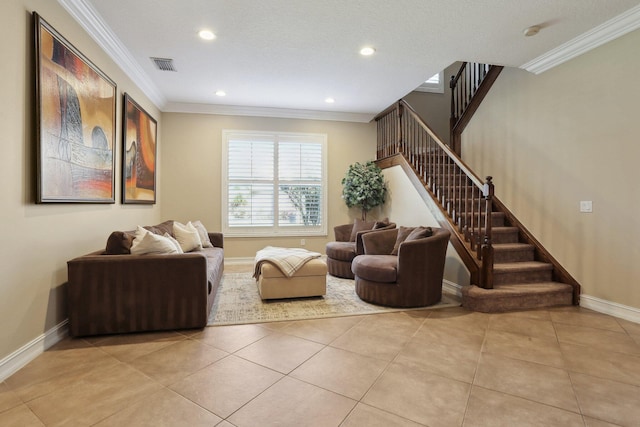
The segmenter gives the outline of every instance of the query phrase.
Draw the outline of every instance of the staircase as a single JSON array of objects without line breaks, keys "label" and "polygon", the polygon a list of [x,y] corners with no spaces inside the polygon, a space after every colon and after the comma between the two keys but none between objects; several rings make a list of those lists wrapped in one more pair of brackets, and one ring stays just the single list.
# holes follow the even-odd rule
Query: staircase
[{"label": "staircase", "polygon": [[377,164],[382,168],[398,165],[402,167],[441,226],[451,231],[451,242],[471,274],[471,285],[462,290],[462,305],[473,311],[496,312],[530,309],[564,305],[578,304],[580,286],[501,202],[494,195],[494,185],[490,176],[483,181],[476,176],[454,151],[444,144],[406,102],[400,101],[376,116],[378,131]]}]

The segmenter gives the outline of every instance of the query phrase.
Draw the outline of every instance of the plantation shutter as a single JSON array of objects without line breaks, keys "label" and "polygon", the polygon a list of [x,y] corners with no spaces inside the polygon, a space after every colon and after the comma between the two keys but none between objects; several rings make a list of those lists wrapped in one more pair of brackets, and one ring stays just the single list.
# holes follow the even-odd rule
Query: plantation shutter
[{"label": "plantation shutter", "polygon": [[258,132],[245,132],[223,131],[223,138],[226,144],[225,183],[223,183],[223,219],[223,231],[229,235],[242,236],[267,235],[326,235],[325,217],[326,213],[326,135]]},{"label": "plantation shutter", "polygon": [[239,226],[274,226],[274,141],[230,140],[228,146],[228,219],[230,227]]}]

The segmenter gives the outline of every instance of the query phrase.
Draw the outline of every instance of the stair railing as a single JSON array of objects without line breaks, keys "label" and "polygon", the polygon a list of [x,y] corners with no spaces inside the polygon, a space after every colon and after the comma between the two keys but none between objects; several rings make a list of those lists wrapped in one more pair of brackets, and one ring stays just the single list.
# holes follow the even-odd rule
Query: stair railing
[{"label": "stair railing", "polygon": [[491,64],[481,64],[477,63],[463,62],[459,70],[455,76],[451,76],[450,84],[451,92],[451,120],[454,120],[454,124],[461,117],[486,76],[491,68]]},{"label": "stair railing", "polygon": [[478,63],[463,62],[459,70],[455,76],[452,76],[449,84],[451,91],[451,114],[450,119],[451,141],[450,143],[455,153],[460,155],[461,151],[460,142],[460,135],[466,126],[501,71],[504,67],[494,65]]},{"label": "stair railing", "polygon": [[474,259],[474,265],[465,264],[473,274],[474,268],[479,274],[477,286],[489,289],[493,287],[493,254],[491,216],[494,187],[491,176],[484,181],[480,180],[448,146],[444,144],[409,105],[402,100],[380,113],[376,118],[378,135],[377,150],[377,160],[400,154],[405,158],[446,217],[451,231],[462,244],[455,247],[464,247],[470,256],[465,259]]}]

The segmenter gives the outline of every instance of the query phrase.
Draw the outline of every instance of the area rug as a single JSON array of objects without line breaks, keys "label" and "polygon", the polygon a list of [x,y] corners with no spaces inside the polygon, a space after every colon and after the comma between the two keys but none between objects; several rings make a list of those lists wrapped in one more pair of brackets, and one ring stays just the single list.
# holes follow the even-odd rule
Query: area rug
[{"label": "area rug", "polygon": [[[311,319],[381,313],[407,310],[379,306],[362,301],[355,293],[354,280],[342,279],[327,275],[327,294],[322,297],[316,297],[274,300],[264,301],[260,298],[255,280],[250,273],[225,273],[217,293],[212,310],[209,317],[208,325],[213,326]],[[441,303],[420,309],[436,309],[459,306],[460,302],[448,294],[443,294]]]}]

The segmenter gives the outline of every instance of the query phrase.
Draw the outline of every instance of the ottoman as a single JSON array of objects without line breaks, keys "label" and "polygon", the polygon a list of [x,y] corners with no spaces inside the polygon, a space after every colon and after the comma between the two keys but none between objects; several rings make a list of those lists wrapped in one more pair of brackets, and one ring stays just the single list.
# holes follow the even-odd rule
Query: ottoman
[{"label": "ottoman", "polygon": [[322,259],[317,258],[309,261],[302,267],[291,277],[285,277],[281,271],[275,265],[263,262],[257,283],[259,293],[262,299],[277,299],[302,297],[321,296],[326,293],[326,281],[327,267],[325,263]]}]

